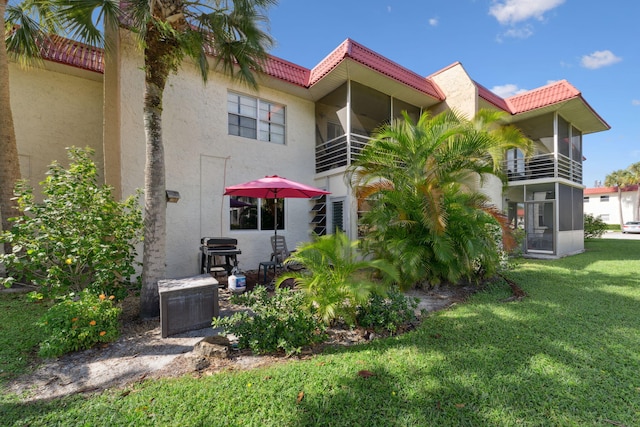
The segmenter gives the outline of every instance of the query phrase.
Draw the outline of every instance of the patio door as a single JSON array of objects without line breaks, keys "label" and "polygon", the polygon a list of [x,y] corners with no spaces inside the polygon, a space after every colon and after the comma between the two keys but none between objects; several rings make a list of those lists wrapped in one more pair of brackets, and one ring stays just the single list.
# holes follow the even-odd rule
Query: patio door
[{"label": "patio door", "polygon": [[555,232],[556,228],[554,212],[555,212],[555,200],[546,200],[544,201],[531,201],[525,202],[525,218],[526,248],[526,253],[542,253],[555,254]]}]

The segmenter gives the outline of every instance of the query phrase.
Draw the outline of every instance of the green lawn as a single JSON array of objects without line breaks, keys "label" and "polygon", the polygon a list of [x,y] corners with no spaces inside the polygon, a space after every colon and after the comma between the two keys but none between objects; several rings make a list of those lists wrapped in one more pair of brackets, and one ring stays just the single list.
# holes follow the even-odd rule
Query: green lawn
[{"label": "green lawn", "polygon": [[[175,380],[149,381],[126,390],[115,390],[92,396],[72,396],[62,400],[24,404],[14,396],[0,397],[0,425],[60,425],[117,426],[121,425],[218,426],[467,426],[583,426],[640,425],[640,241],[598,240],[588,242],[586,254],[555,261],[523,261],[509,275],[530,295],[523,302],[503,303],[510,291],[505,284],[475,295],[469,302],[430,316],[417,331],[398,337],[269,368],[243,372],[230,372],[197,379],[187,377]],[[358,375],[363,369],[374,375]]]}]

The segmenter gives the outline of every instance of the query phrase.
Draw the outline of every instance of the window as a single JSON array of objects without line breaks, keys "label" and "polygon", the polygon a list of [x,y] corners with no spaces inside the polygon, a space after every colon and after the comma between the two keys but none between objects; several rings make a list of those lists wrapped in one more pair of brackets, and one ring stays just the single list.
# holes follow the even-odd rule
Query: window
[{"label": "window", "polygon": [[332,140],[344,135],[343,127],[339,124],[330,122],[327,122],[327,140]]},{"label": "window", "polygon": [[277,204],[275,199],[260,199],[248,197],[244,197],[232,196],[230,200],[230,226],[231,230],[274,230],[274,207],[277,217],[277,226],[278,230],[284,230],[285,219],[284,212],[284,199],[277,199]]},{"label": "window", "polygon": [[583,196],[583,201],[584,203],[588,203],[590,201],[590,197],[586,196],[584,198]]},{"label": "window", "polygon": [[333,233],[339,232],[344,232],[344,203],[343,199],[338,201],[332,201],[332,221]]},{"label": "window", "polygon": [[233,135],[281,144],[285,144],[285,107],[282,105],[247,96],[237,94],[229,92],[228,95],[227,105],[228,109],[228,134]]},{"label": "window", "polygon": [[600,202],[609,202],[609,196],[600,196]]}]

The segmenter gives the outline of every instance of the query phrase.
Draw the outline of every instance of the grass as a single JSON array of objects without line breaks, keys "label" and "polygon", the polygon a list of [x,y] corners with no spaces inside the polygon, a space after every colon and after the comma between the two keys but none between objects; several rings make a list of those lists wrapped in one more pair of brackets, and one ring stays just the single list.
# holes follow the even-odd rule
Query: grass
[{"label": "grass", "polygon": [[469,302],[431,316],[415,331],[398,337],[335,351],[309,360],[242,372],[226,372],[198,379],[189,377],[145,382],[124,390],[110,390],[96,396],[70,396],[61,400],[22,403],[16,396],[0,396],[0,425],[100,425],[311,426],[431,426],[583,426],[640,425],[640,277],[640,242],[621,240],[596,240],[587,242],[587,253],[555,261],[524,260],[508,275],[530,295],[521,302],[503,303],[509,292],[507,285],[497,285],[472,297]]},{"label": "grass", "polygon": [[41,303],[28,303],[24,293],[1,293],[0,298],[0,384],[7,379],[25,372],[31,363],[35,361],[35,347],[39,342],[40,337],[35,323],[46,311],[48,306]]}]

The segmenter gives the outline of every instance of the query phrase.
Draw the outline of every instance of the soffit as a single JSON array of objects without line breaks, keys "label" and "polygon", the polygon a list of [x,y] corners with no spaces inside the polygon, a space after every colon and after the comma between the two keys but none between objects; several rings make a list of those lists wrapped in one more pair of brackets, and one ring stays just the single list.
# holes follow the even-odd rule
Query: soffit
[{"label": "soffit", "polygon": [[350,58],[345,58],[308,88],[313,100],[316,101],[322,98],[336,89],[348,80],[352,80],[413,105],[420,107],[427,108],[442,102],[438,99],[433,98],[422,91],[413,88],[404,83],[398,81]]},{"label": "soffit", "polygon": [[593,133],[607,130],[611,127],[596,114],[580,96],[575,97],[575,98],[538,108],[525,112],[512,115],[506,118],[506,122],[516,124],[523,121],[541,117],[552,113],[557,112],[566,120],[585,134]]}]

